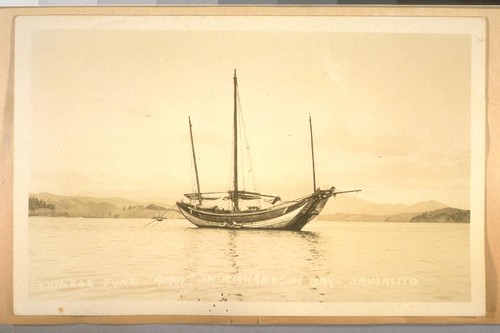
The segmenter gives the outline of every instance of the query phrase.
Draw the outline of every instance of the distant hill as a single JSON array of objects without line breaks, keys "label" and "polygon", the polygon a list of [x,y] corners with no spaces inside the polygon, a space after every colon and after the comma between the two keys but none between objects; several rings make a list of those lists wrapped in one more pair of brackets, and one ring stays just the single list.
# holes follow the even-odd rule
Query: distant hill
[{"label": "distant hill", "polygon": [[330,200],[323,211],[324,214],[349,214],[385,216],[390,216],[399,214],[414,213],[420,213],[449,207],[446,204],[431,200],[419,202],[411,205],[399,204],[387,204],[371,202],[361,199],[356,196],[347,194],[342,194]]},{"label": "distant hill", "polygon": [[345,214],[341,213],[335,214],[323,214],[319,215],[318,219],[328,221],[346,221],[351,222],[355,221],[372,222],[428,222],[441,223],[445,222],[462,223],[470,223],[470,210],[462,210],[455,208],[447,207],[441,209],[424,212],[414,212],[389,215],[376,215],[354,214]]},{"label": "distant hill", "polygon": [[438,222],[441,220],[448,222],[470,222],[469,211],[449,207],[445,204],[437,201],[432,200],[419,202],[411,205],[399,204],[384,204],[366,201],[359,198],[353,195],[340,195],[330,201],[318,218],[321,220],[338,221],[355,221],[378,222]]},{"label": "distant hill", "polygon": [[410,222],[411,219],[423,212],[418,212],[416,213],[404,213],[392,215],[380,215],[358,214],[345,214],[341,213],[337,214],[320,214],[318,218],[319,220],[330,221],[342,221],[357,222],[361,221],[366,222]]},{"label": "distant hill", "polygon": [[470,223],[470,210],[464,210],[453,208],[446,208],[424,213],[416,216],[411,219],[410,222],[434,222],[441,223],[445,222]]},{"label": "distant hill", "polygon": [[149,218],[161,215],[167,218],[183,218],[177,209],[172,205],[168,205],[156,203],[143,203],[118,197],[100,198],[80,196],[63,196],[44,192],[42,193],[30,194],[30,203],[29,216],[47,216],[88,217],[131,218]]},{"label": "distant hill", "polygon": [[[174,205],[156,202],[140,202],[118,197],[101,198],[82,196],[64,196],[44,192],[42,193],[30,194],[29,216],[99,217],[120,218],[149,218],[161,215],[165,218],[184,218]],[[420,202],[412,205],[396,204],[383,204],[366,201],[350,195],[340,195],[330,201],[318,218],[319,220],[338,221],[394,222],[469,222],[469,211],[448,207],[444,204],[436,201],[430,201]]]}]

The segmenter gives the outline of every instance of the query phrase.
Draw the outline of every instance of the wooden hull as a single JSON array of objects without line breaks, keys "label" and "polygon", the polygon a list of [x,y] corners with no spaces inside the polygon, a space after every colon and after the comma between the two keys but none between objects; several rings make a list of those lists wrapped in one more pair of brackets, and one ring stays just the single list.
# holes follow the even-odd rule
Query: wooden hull
[{"label": "wooden hull", "polygon": [[300,230],[310,221],[321,212],[327,201],[333,194],[333,190],[318,190],[310,196],[293,201],[271,207],[263,210],[233,213],[221,213],[206,209],[197,209],[192,205],[181,202],[177,203],[179,210],[190,222],[199,227],[235,229],[262,229],[285,230],[292,230],[296,231]]}]

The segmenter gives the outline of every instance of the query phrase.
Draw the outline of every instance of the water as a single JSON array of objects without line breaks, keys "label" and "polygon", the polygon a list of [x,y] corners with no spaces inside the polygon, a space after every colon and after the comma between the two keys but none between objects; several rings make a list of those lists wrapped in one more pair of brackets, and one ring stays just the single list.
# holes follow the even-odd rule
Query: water
[{"label": "water", "polygon": [[147,226],[151,219],[101,219],[29,217],[28,297],[33,300],[57,300],[178,301],[335,302],[436,302],[470,301],[470,275],[469,224],[334,222],[314,221],[306,226],[302,232],[201,229],[195,227],[185,220],[168,220]]}]

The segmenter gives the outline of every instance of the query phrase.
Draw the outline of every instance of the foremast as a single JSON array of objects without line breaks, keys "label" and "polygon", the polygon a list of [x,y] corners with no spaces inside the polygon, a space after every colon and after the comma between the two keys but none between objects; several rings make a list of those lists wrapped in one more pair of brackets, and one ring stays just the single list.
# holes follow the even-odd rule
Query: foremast
[{"label": "foremast", "polygon": [[193,159],[195,171],[196,180],[197,192],[197,197],[200,207],[202,204],[202,195],[200,189],[199,177],[198,173],[196,157],[194,144],[192,130],[192,126],[190,118],[190,116],[188,116],[189,123],[190,135],[192,150]]}]

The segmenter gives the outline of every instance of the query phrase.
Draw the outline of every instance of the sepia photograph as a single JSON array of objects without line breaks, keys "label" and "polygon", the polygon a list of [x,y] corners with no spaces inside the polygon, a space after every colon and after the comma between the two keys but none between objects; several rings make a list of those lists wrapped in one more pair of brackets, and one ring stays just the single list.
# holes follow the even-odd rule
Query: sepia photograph
[{"label": "sepia photograph", "polygon": [[16,315],[148,315],[281,316],[480,316],[485,314],[484,221],[485,191],[485,60],[486,36],[484,19],[441,17],[246,16],[60,16],[17,16],[14,55],[14,311]]}]

